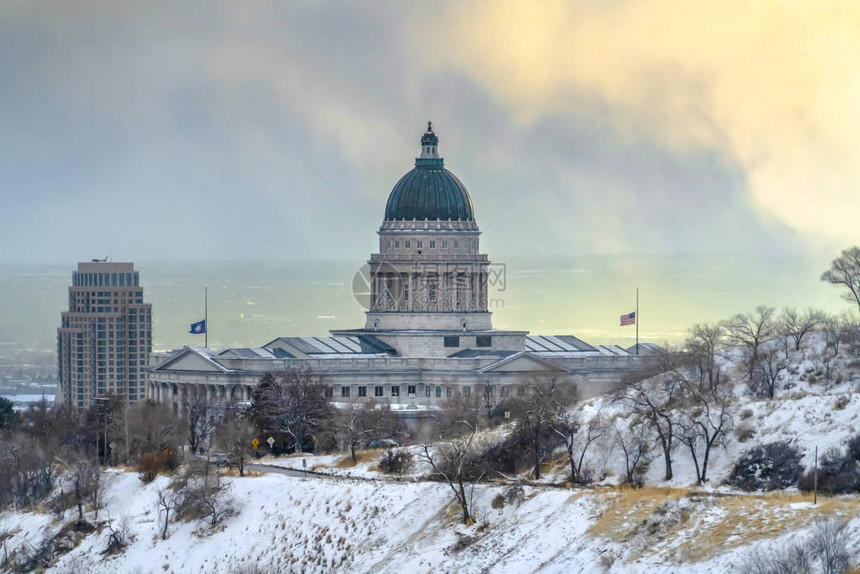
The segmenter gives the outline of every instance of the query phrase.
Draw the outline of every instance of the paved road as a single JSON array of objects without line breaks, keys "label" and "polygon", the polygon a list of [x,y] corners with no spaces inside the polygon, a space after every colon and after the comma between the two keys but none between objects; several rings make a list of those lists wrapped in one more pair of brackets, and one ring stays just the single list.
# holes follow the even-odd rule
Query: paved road
[{"label": "paved road", "polygon": [[250,471],[267,473],[272,472],[294,477],[313,477],[318,478],[322,475],[310,472],[305,473],[304,471],[262,464],[246,464],[245,468]]}]

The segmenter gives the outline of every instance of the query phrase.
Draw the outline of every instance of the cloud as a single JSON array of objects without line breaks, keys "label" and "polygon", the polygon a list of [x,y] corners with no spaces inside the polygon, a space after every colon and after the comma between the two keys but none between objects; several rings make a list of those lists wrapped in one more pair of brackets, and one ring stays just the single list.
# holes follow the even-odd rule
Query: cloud
[{"label": "cloud", "polygon": [[628,139],[652,141],[679,155],[711,151],[741,165],[752,200],[763,212],[808,235],[838,242],[860,241],[856,215],[860,210],[860,147],[855,143],[860,129],[860,69],[855,63],[860,50],[860,4],[839,1],[801,2],[792,1],[754,2],[735,0],[708,3],[670,0],[529,3],[512,0],[488,0],[476,3],[448,3],[413,32],[423,34],[421,58],[431,70],[456,72],[482,85],[522,126],[559,114],[580,113],[583,100],[593,99],[593,115],[604,105],[615,132]]},{"label": "cloud", "polygon": [[[469,186],[490,255],[658,252],[771,249],[798,243],[787,223],[806,230],[781,211],[794,205],[801,217],[845,218],[848,208],[829,215],[829,190],[852,177],[843,164],[853,151],[822,130],[800,88],[773,105],[780,116],[793,100],[795,120],[780,122],[753,112],[770,104],[771,85],[755,77],[747,82],[754,93],[737,110],[726,104],[745,84],[720,75],[742,51],[714,37],[686,50],[702,33],[666,30],[699,17],[692,8],[612,2],[577,8],[551,2],[528,11],[504,1],[468,8],[459,3],[284,3],[269,2],[186,4],[165,1],[131,6],[95,1],[82,8],[58,0],[0,5],[0,122],[11,136],[1,138],[0,241],[17,247],[0,256],[53,261],[99,256],[111,244],[115,256],[133,259],[364,259],[373,248],[388,192],[411,165],[425,121],[434,120],[447,166]],[[804,177],[814,177],[823,190],[814,197],[828,209],[787,202]],[[608,112],[568,153],[560,152],[605,107]],[[770,188],[785,194],[772,207],[758,196]],[[792,138],[801,142],[793,153],[804,162],[784,160]],[[808,138],[818,138],[817,154],[806,154]],[[296,154],[257,118],[257,113],[287,141]],[[791,185],[771,181],[795,172]],[[357,218],[329,186],[359,213]],[[40,241],[27,240],[37,228]]]}]

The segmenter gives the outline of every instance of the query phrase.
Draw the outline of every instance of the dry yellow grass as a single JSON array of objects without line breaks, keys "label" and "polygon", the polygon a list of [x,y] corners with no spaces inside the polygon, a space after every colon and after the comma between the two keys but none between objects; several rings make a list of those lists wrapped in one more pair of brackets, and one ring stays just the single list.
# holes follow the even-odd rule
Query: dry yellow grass
[{"label": "dry yellow grass", "polygon": [[680,545],[678,555],[684,562],[698,562],[728,551],[733,545],[769,538],[774,538],[807,525],[817,519],[832,516],[854,517],[860,509],[860,501],[855,497],[819,498],[817,505],[792,506],[801,503],[812,503],[812,496],[803,494],[778,494],[774,495],[749,495],[726,497],[714,499],[714,519],[706,522],[700,519],[672,530],[679,533],[686,528],[693,529],[696,538],[689,537]]},{"label": "dry yellow grass", "polygon": [[[698,562],[726,552],[736,545],[767,538],[773,538],[802,527],[821,517],[840,516],[851,518],[860,513],[860,497],[820,497],[816,506],[811,506],[812,496],[802,493],[759,495],[723,495],[678,489],[646,488],[641,489],[623,488],[605,491],[601,496],[604,507],[598,519],[588,530],[590,535],[609,539],[616,542],[630,541],[635,536],[642,555],[663,550],[674,540],[681,540],[680,544],[673,545],[675,557],[682,563]],[[662,511],[655,513],[665,502],[689,497],[692,506],[670,520]],[[644,527],[646,520],[658,525],[663,521],[664,529],[655,528],[651,533]],[[636,559],[635,552],[628,559]]]},{"label": "dry yellow grass", "polygon": [[365,450],[356,450],[356,462],[353,462],[351,455],[345,455],[337,460],[334,465],[335,468],[350,468],[356,466],[357,463],[373,462],[381,456],[383,449],[369,449]]},{"label": "dry yellow grass", "polygon": [[677,489],[646,487],[639,489],[623,486],[607,491],[605,495],[610,502],[600,515],[597,521],[589,528],[588,533],[597,537],[607,537],[616,542],[620,542],[626,539],[633,533],[635,528],[646,518],[652,515],[659,505],[668,500],[675,500],[686,496],[689,491],[685,489]]}]

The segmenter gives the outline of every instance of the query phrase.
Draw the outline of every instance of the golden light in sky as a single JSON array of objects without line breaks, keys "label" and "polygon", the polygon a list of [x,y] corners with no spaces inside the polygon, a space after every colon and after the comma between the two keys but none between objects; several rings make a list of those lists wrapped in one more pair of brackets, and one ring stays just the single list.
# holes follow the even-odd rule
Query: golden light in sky
[{"label": "golden light in sky", "polygon": [[454,70],[480,83],[522,123],[581,110],[583,96],[593,96],[595,116],[604,105],[614,130],[632,139],[654,141],[679,155],[704,149],[717,152],[743,168],[751,198],[760,209],[809,237],[839,245],[860,240],[856,216],[860,211],[860,111],[860,4],[841,1],[703,2],[647,0],[632,2],[548,2],[539,4],[506,0],[448,4],[431,26],[424,20],[414,33],[426,35],[420,55],[430,68]]}]

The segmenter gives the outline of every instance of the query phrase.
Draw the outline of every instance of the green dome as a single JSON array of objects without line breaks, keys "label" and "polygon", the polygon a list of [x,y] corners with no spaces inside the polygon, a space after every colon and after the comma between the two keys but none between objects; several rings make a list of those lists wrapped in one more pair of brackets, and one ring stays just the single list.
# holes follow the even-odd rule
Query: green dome
[{"label": "green dome", "polygon": [[474,221],[473,205],[465,186],[454,174],[444,168],[444,160],[439,157],[436,149],[438,139],[432,129],[432,125],[428,121],[428,129],[422,137],[422,150],[421,157],[415,159],[415,167],[401,178],[391,191],[386,205],[385,220],[447,220]]}]

